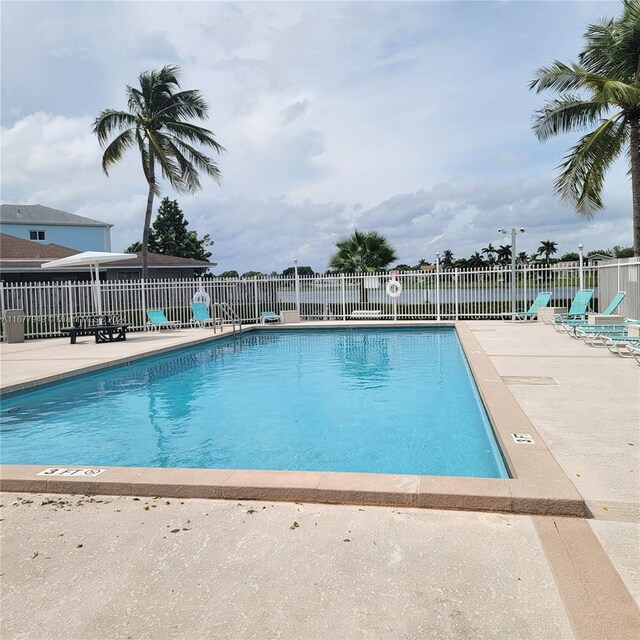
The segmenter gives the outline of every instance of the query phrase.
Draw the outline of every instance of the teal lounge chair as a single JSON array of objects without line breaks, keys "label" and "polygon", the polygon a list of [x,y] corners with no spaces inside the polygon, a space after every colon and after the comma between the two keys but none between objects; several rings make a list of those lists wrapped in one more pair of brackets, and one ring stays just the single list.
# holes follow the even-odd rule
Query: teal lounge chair
[{"label": "teal lounge chair", "polygon": [[[539,309],[547,306],[552,297],[552,292],[540,292],[538,294],[528,310],[517,314],[513,318],[515,320],[531,320],[536,319],[537,315]],[[512,319],[511,314],[507,313],[503,314],[503,320]]]},{"label": "teal lounge chair", "polygon": [[560,324],[567,319],[572,319],[583,318],[585,317],[590,303],[594,293],[594,290],[579,290],[576,294],[572,302],[568,312],[554,315],[552,321],[553,324],[559,323]]},{"label": "teal lounge chair", "polygon": [[640,367],[640,345],[628,344],[627,345],[627,349],[630,353],[632,357],[636,360],[637,363]]},{"label": "teal lounge chair", "polygon": [[209,312],[207,305],[203,302],[192,302],[190,306],[192,313],[192,324],[203,329],[207,324],[211,324],[215,329],[216,323],[215,318],[212,318]]},{"label": "teal lounge chair", "polygon": [[629,352],[628,348],[629,346],[636,347],[640,347],[640,337],[631,337],[627,336],[603,336],[603,345],[610,351],[616,355],[623,357],[634,354]]},{"label": "teal lounge chair", "polygon": [[148,319],[145,327],[150,330],[159,330],[162,328],[167,328],[176,330],[180,330],[181,324],[179,321],[176,322],[168,320],[163,310],[153,309],[155,310],[147,310],[146,314]]},{"label": "teal lounge chair", "polygon": [[[604,311],[597,315],[609,316],[614,314],[625,297],[626,295],[626,291],[619,291],[614,297]],[[577,326],[586,326],[589,322],[585,319],[568,319],[555,325],[558,331],[564,330],[570,333]]]},{"label": "teal lounge chair", "polygon": [[264,324],[268,322],[280,322],[280,316],[272,311],[262,311],[259,318],[260,323]]}]

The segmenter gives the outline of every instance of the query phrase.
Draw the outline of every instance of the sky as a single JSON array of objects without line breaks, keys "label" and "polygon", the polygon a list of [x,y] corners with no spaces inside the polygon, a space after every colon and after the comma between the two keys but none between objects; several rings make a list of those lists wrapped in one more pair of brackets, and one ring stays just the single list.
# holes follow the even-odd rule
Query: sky
[{"label": "sky", "polygon": [[383,233],[397,251],[399,263],[414,264],[448,248],[460,258],[488,245],[509,244],[498,228],[524,227],[527,232],[518,236],[517,251],[534,252],[542,240],[556,240],[560,254],[576,250],[580,242],[587,250],[631,245],[631,192],[624,158],[607,175],[603,210],[590,221],[579,217],[553,193],[555,169],[580,134],[565,134],[541,145],[531,131],[532,116],[546,98],[527,89],[536,69],[555,60],[572,61],[583,46],[582,36],[588,23],[620,14],[621,3],[604,1],[394,2],[35,2],[1,2],[1,199],[3,203],[41,204],[112,223],[112,250],[119,251],[141,238],[148,186],[134,150],[105,176],[101,169],[102,151],[90,127],[104,108],[126,109],[125,85],[136,85],[139,72],[175,63],[182,68],[182,88],[199,89],[211,108],[206,125],[227,151],[216,158],[223,176],[220,186],[204,176],[200,193],[180,196],[163,182],[161,195],[177,199],[192,229],[212,237],[215,274],[225,270],[279,272],[297,262],[324,272],[337,242],[357,229]]}]

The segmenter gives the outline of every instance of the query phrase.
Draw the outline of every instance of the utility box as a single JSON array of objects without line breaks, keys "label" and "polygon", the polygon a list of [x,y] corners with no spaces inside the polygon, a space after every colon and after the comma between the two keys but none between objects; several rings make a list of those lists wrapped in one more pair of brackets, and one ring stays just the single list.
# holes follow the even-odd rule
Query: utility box
[{"label": "utility box", "polygon": [[24,342],[24,311],[16,309],[5,310],[4,321],[4,341],[8,343],[20,343]]},{"label": "utility box", "polygon": [[300,316],[298,310],[285,310],[280,312],[281,320],[282,324],[295,323],[300,323]]}]

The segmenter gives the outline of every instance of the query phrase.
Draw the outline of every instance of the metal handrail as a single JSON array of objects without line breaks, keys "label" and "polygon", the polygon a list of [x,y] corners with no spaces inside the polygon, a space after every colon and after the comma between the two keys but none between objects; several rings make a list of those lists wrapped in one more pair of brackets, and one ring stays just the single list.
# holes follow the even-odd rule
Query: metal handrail
[{"label": "metal handrail", "polygon": [[218,308],[220,312],[219,315],[221,319],[221,324],[227,323],[231,323],[233,336],[234,338],[238,337],[236,334],[236,324],[238,334],[241,334],[242,328],[241,321],[240,319],[229,304],[225,302],[217,302],[211,304],[214,312],[214,324],[215,322],[215,309]]}]

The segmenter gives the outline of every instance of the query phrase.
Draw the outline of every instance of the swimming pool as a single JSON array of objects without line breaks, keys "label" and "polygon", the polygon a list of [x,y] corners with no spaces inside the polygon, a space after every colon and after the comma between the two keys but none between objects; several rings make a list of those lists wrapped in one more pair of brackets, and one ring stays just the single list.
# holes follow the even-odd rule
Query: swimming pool
[{"label": "swimming pool", "polygon": [[2,403],[2,434],[0,460],[6,464],[19,464],[309,470],[490,477],[508,477],[454,328],[253,330],[238,340],[230,338],[156,357],[33,391],[8,396]]}]

